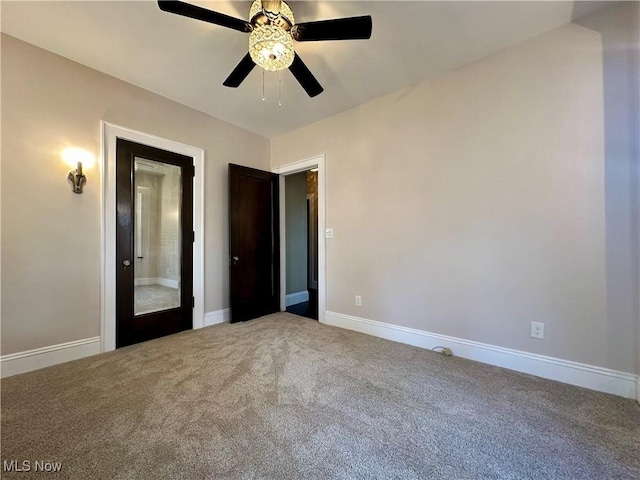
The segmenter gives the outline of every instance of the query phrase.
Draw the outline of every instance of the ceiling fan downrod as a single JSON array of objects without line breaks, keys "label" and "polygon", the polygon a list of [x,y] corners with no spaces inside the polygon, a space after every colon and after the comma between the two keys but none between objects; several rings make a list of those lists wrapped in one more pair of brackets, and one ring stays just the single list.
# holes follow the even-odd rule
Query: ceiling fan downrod
[{"label": "ceiling fan downrod", "polygon": [[276,20],[280,14],[281,8],[281,0],[262,0],[262,8],[265,15],[272,21]]}]

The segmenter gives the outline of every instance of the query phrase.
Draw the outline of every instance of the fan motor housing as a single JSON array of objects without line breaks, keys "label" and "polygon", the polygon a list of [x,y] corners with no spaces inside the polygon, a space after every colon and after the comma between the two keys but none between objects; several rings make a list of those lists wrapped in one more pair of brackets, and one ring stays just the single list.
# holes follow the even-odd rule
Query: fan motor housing
[{"label": "fan motor housing", "polygon": [[286,31],[290,31],[295,22],[292,10],[285,2],[255,0],[250,9],[249,20],[253,27],[268,25],[274,25]]}]

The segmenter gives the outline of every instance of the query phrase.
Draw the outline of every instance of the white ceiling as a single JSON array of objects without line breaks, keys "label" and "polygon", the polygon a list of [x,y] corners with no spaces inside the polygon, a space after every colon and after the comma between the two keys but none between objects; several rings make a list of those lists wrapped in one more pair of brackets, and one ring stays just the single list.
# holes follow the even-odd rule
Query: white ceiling
[{"label": "white ceiling", "polygon": [[[427,1],[290,1],[297,22],[370,14],[373,18],[373,34],[370,40],[297,43],[295,49],[325,89],[321,95],[310,99],[289,72],[281,72],[283,106],[278,106],[278,73],[265,72],[266,102],[262,101],[262,70],[256,67],[238,89],[227,88],[221,84],[248,50],[248,34],[160,11],[155,1],[6,1],[1,2],[1,29],[5,33],[269,138],[283,134],[428,78],[473,62],[485,56],[567,23],[581,15],[602,8],[606,2],[506,1],[489,2]],[[190,0],[195,4],[236,17],[247,18],[251,1],[210,1]]]}]

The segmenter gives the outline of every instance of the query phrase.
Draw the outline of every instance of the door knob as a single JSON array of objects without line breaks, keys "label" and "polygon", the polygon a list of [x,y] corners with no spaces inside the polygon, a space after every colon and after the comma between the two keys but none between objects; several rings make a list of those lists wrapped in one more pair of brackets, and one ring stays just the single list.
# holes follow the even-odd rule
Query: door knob
[{"label": "door knob", "polygon": [[131,265],[131,261],[127,259],[122,262],[125,267],[127,267]]}]

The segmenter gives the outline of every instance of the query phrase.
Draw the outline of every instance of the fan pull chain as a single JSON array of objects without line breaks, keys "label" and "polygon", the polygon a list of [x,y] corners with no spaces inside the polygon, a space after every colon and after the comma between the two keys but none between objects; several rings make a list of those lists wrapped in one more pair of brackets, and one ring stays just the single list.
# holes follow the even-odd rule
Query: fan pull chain
[{"label": "fan pull chain", "polygon": [[281,85],[281,74],[279,70],[278,72],[278,80],[279,92],[279,96],[278,105],[281,106],[282,104]]},{"label": "fan pull chain", "polygon": [[265,71],[263,68],[262,73],[262,100],[263,102],[266,101],[265,92]]}]

